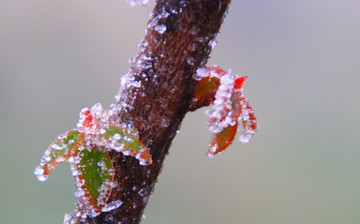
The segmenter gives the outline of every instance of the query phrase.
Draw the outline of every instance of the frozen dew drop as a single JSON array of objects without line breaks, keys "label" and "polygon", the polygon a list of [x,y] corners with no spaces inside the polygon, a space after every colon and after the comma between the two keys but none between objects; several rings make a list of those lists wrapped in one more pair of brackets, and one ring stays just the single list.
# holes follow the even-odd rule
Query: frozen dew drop
[{"label": "frozen dew drop", "polygon": [[65,214],[64,219],[64,224],[70,224],[71,216],[69,214]]},{"label": "frozen dew drop", "polygon": [[253,135],[245,134],[241,134],[239,138],[239,140],[243,143],[248,143],[250,140],[252,136]]},{"label": "frozen dew drop", "polygon": [[118,183],[114,181],[111,181],[109,184],[110,188],[113,188],[118,186]]},{"label": "frozen dew drop", "polygon": [[99,115],[100,115],[102,110],[102,106],[101,103],[96,103],[96,105],[95,103],[91,109],[92,114]]},{"label": "frozen dew drop", "polygon": [[129,85],[132,86],[136,87],[137,88],[141,87],[141,81],[131,81]]},{"label": "frozen dew drop", "polygon": [[102,135],[106,133],[106,130],[103,128],[102,127],[99,131],[100,134]]},{"label": "frozen dew drop", "polygon": [[[50,147],[55,150],[62,150],[67,146],[65,144],[62,146],[57,145],[59,144],[52,144]],[[70,144],[73,144],[71,143],[70,142],[69,140],[69,143]]]},{"label": "frozen dew drop", "polygon": [[213,158],[214,156],[214,154],[212,153],[207,153],[207,155],[209,158]]},{"label": "frozen dew drop", "polygon": [[[124,144],[114,144],[113,146],[112,144],[110,148],[118,152],[122,152],[122,151],[124,148]],[[124,155],[126,155],[126,152],[128,151],[123,152]],[[130,155],[129,153],[128,155]]]},{"label": "frozen dew drop", "polygon": [[162,34],[166,31],[167,27],[163,24],[161,24],[154,27],[154,29],[160,34]]},{"label": "frozen dew drop", "polygon": [[37,179],[42,182],[46,181],[48,177],[44,175],[40,175],[36,177],[38,178]]},{"label": "frozen dew drop", "polygon": [[197,80],[201,80],[201,79],[210,75],[208,68],[204,67],[206,68],[201,68],[197,69],[196,73],[193,76],[194,79]]},{"label": "frozen dew drop", "polygon": [[217,41],[214,39],[212,39],[209,43],[209,45],[213,48],[217,45]]},{"label": "frozen dew drop", "polygon": [[75,163],[75,158],[74,157],[70,157],[68,160],[68,162],[72,164],[73,163]]},{"label": "frozen dew drop", "polygon": [[122,155],[128,156],[132,154],[132,151],[131,150],[127,150],[122,152],[124,154]]},{"label": "frozen dew drop", "polygon": [[48,176],[46,175],[44,175],[44,171],[43,167],[39,166],[38,165],[35,169],[34,174],[37,178],[39,181],[43,182],[47,180]]},{"label": "frozen dew drop", "polygon": [[191,66],[193,66],[195,62],[195,58],[194,57],[190,57],[186,59],[186,62]]},{"label": "frozen dew drop", "polygon": [[35,169],[34,173],[36,176],[41,175],[43,175],[44,171],[44,170],[41,166],[37,166]]},{"label": "frozen dew drop", "polygon": [[149,165],[150,163],[150,161],[145,159],[140,159],[139,164],[142,166]]},{"label": "frozen dew drop", "polygon": [[120,140],[121,139],[121,135],[118,133],[116,133],[113,135],[113,139],[116,141]]},{"label": "frozen dew drop", "polygon": [[55,162],[58,163],[62,163],[66,161],[66,158],[64,157],[59,157],[55,159]]},{"label": "frozen dew drop", "polygon": [[120,95],[121,97],[120,90],[115,96],[116,101],[119,101],[120,99]]},{"label": "frozen dew drop", "polygon": [[79,190],[75,192],[74,195],[74,196],[78,198],[84,195],[84,191],[83,190]]},{"label": "frozen dew drop", "polygon": [[218,133],[222,131],[223,129],[223,128],[216,124],[214,125],[208,125],[208,128],[210,132],[214,133]]}]

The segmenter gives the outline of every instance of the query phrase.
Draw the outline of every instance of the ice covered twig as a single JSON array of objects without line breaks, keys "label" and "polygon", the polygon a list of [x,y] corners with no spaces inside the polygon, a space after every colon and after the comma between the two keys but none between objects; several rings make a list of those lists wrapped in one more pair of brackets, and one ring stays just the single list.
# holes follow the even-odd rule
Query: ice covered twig
[{"label": "ice covered twig", "polygon": [[239,127],[238,123],[241,122],[243,127],[240,139],[241,142],[248,142],[256,132],[257,128],[257,122],[254,113],[247,100],[244,96],[242,87],[244,82],[247,78],[247,76],[240,76],[233,74],[229,71],[226,71],[217,66],[210,66],[212,67],[198,69],[194,77],[198,82],[197,88],[194,92],[194,98],[190,106],[190,110],[193,111],[204,106],[212,105],[211,109],[207,110],[206,113],[210,118],[207,127],[213,134],[210,146],[207,154],[210,158],[216,154],[221,152],[227,148],[233,141]]},{"label": "ice covered twig", "polygon": [[177,132],[188,109],[192,93],[188,91],[194,88],[195,82],[190,78],[198,67],[204,65],[210,56],[212,47],[228,8],[230,0],[205,0],[195,1],[167,0],[165,1],[157,1],[146,29],[144,37],[139,46],[138,53],[131,62],[131,66],[127,75],[128,79],[123,79],[119,92],[114,116],[119,123],[125,123],[138,129],[141,141],[150,148],[153,162],[151,166],[139,166],[139,161],[131,156],[126,156],[113,150],[108,153],[114,166],[116,187],[113,187],[106,206],[102,208],[102,213],[94,217],[87,215],[82,222],[83,216],[79,215],[79,211],[83,211],[86,207],[82,196],[77,200],[74,212],[66,216],[65,223],[118,223],[139,224],[146,205],[152,193],[173,139]]}]

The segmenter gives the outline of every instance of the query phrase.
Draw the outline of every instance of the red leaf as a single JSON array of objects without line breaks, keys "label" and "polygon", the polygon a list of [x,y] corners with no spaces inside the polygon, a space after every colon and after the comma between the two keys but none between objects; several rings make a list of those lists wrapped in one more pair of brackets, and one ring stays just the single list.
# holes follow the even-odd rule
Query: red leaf
[{"label": "red leaf", "polygon": [[210,157],[212,157],[216,154],[221,152],[227,148],[233,141],[237,131],[238,123],[236,122],[237,123],[233,126],[229,126],[225,128],[220,132],[212,135],[212,138],[211,143],[209,147],[207,155]]}]

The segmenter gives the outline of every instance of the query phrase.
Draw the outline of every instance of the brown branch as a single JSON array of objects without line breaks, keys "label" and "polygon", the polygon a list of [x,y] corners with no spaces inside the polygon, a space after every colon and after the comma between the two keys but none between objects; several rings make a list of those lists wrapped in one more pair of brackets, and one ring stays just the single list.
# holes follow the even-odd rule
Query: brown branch
[{"label": "brown branch", "polygon": [[[112,191],[108,202],[121,200],[122,206],[107,212],[103,212],[94,218],[88,217],[83,223],[127,223],[131,224],[140,223],[144,209],[151,194],[172,141],[185,115],[189,110],[189,106],[193,97],[193,93],[196,83],[192,77],[197,68],[205,66],[211,51],[211,41],[216,37],[228,7],[231,0],[158,0],[148,25],[145,37],[140,43],[138,55],[134,59],[128,74],[123,78],[118,101],[113,108],[117,113],[118,122],[134,125],[139,130],[141,141],[150,148],[153,161],[151,165],[141,166],[136,159],[114,151],[110,153],[116,172],[115,181],[119,184]],[[78,201],[76,206],[81,208],[82,202]],[[72,216],[75,220],[76,209]]]}]

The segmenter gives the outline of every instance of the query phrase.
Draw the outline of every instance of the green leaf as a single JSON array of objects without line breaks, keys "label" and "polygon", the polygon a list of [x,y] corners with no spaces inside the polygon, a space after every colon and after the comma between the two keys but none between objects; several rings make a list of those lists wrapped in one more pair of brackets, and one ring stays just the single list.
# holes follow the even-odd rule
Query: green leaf
[{"label": "green leaf", "polygon": [[74,129],[63,134],[58,137],[49,147],[44,153],[41,159],[40,164],[35,170],[35,174],[40,181],[44,181],[48,178],[49,173],[62,163],[68,161],[71,156],[77,155],[78,151],[78,147],[83,144],[84,138],[84,134],[79,132],[79,131]]},{"label": "green leaf", "polygon": [[111,192],[111,185],[114,176],[113,165],[109,156],[106,152],[95,147],[90,150],[84,150],[81,154],[80,158],[80,162],[77,167],[80,172],[79,179],[84,181],[82,187],[85,191],[85,197],[89,198],[90,203],[94,208],[99,210],[105,205],[108,198]]}]

